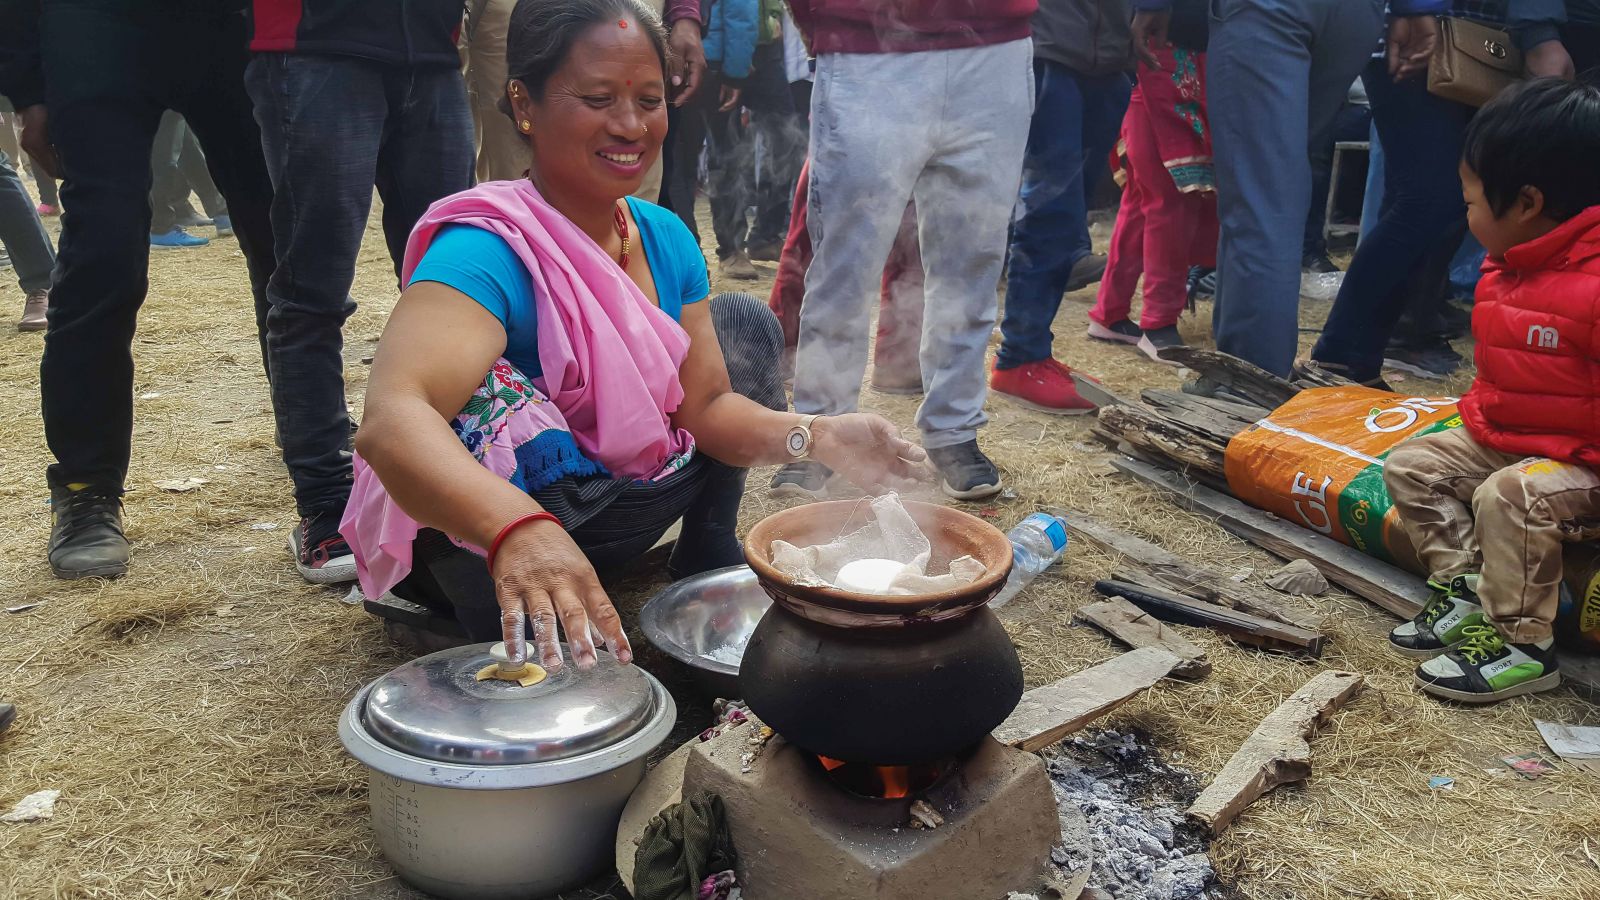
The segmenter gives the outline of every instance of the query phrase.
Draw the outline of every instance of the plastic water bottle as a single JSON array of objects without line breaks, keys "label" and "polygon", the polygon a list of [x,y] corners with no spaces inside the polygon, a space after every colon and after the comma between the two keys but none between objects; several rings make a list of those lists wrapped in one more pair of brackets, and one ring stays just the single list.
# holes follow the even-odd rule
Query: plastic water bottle
[{"label": "plastic water bottle", "polygon": [[1013,548],[1013,566],[1006,583],[989,603],[989,607],[998,609],[1008,603],[1032,580],[1062,557],[1068,544],[1068,537],[1065,521],[1054,515],[1040,512],[1029,515],[1007,532]]}]

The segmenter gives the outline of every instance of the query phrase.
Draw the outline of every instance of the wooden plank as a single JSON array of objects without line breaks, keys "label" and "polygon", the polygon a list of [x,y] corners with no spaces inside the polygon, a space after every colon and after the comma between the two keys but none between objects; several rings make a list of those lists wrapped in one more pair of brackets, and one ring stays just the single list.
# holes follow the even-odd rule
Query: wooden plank
[{"label": "wooden plank", "polygon": [[1324,367],[1312,360],[1305,360],[1297,366],[1292,383],[1304,389],[1316,387],[1345,386],[1357,383]]},{"label": "wooden plank", "polygon": [[1098,379],[1086,375],[1074,370],[1071,376],[1080,395],[1098,407],[1102,407],[1114,405],[1132,405],[1130,401],[1115,392]]},{"label": "wooden plank", "polygon": [[1252,424],[1259,419],[1268,415],[1270,410],[1254,404],[1219,398],[1202,396],[1188,393],[1181,390],[1157,389],[1149,389],[1141,393],[1142,398],[1155,405],[1170,405],[1177,407],[1196,405],[1210,409],[1220,414]]},{"label": "wooden plank", "polygon": [[1125,703],[1170,673],[1180,662],[1180,658],[1165,650],[1153,647],[1136,649],[1113,659],[1047,685],[1026,692],[1012,713],[992,734],[999,741],[1032,752],[1051,745]]},{"label": "wooden plank", "polygon": [[1212,672],[1212,665],[1204,651],[1183,637],[1164,623],[1120,597],[1112,597],[1080,608],[1074,614],[1074,620],[1099,628],[1117,640],[1133,648],[1156,647],[1172,653],[1182,661],[1170,671],[1172,676],[1192,680],[1203,679]]},{"label": "wooden plank", "polygon": [[1207,433],[1225,445],[1240,433],[1246,430],[1267,415],[1267,411],[1258,407],[1209,398],[1195,396],[1178,391],[1163,389],[1147,389],[1141,393],[1141,399],[1162,416],[1176,420],[1187,427]]},{"label": "wooden plank", "polygon": [[1363,677],[1353,672],[1325,671],[1311,679],[1263,720],[1189,809],[1187,814],[1215,834],[1222,833],[1241,811],[1269,790],[1281,784],[1304,780],[1311,772],[1309,737],[1361,690]]},{"label": "wooden plank", "polygon": [[[1174,495],[1187,509],[1213,517],[1224,529],[1284,559],[1307,559],[1334,583],[1401,618],[1413,618],[1427,601],[1430,592],[1424,579],[1228,496],[1176,473],[1137,459],[1113,458],[1112,466],[1141,482]],[[1563,679],[1595,695],[1600,693],[1600,657],[1565,651],[1557,651]]]},{"label": "wooden plank", "polygon": [[1111,461],[1114,468],[1148,485],[1170,493],[1188,509],[1214,518],[1224,529],[1286,560],[1307,559],[1333,582],[1399,616],[1410,619],[1429,599],[1425,581],[1343,544],[1248,505],[1235,498],[1200,485],[1182,475],[1136,460],[1117,458]]},{"label": "wooden plank", "polygon": [[1218,477],[1224,477],[1223,453],[1227,443],[1188,428],[1145,407],[1132,405],[1105,406],[1099,411],[1096,431],[1124,440],[1147,453],[1171,462],[1174,466],[1197,468]]},{"label": "wooden plank", "polygon": [[1267,649],[1305,653],[1313,657],[1321,656],[1326,639],[1322,634],[1191,598],[1158,586],[1140,582],[1138,573],[1117,573],[1111,580],[1097,581],[1094,590],[1105,596],[1120,596],[1164,621],[1210,628],[1238,641]]},{"label": "wooden plank", "polygon": [[1223,384],[1258,406],[1271,410],[1285,403],[1299,392],[1299,388],[1279,377],[1244,360],[1216,350],[1190,347],[1168,347],[1160,352],[1162,359],[1174,362]]},{"label": "wooden plank", "polygon": [[1124,558],[1144,571],[1164,586],[1194,597],[1309,630],[1320,630],[1321,616],[1314,612],[1302,609],[1260,586],[1236,581],[1220,572],[1191,562],[1152,543],[1114,528],[1081,511],[1047,508],[1049,512],[1063,519],[1072,533]]}]

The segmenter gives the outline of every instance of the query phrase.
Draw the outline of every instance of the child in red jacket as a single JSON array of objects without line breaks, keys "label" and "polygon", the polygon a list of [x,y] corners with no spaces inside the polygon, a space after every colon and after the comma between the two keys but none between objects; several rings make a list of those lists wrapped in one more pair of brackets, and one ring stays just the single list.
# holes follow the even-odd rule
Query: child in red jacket
[{"label": "child in red jacket", "polygon": [[1477,378],[1460,403],[1463,427],[1415,438],[1396,449],[1385,462],[1385,484],[1430,574],[1434,597],[1416,618],[1391,632],[1391,645],[1401,653],[1429,658],[1416,669],[1416,682],[1428,693],[1475,704],[1553,688],[1561,682],[1551,638],[1562,573],[1562,542],[1600,537],[1600,305],[1600,87],[1542,78],[1511,88],[1485,106],[1469,126],[1460,170],[1470,229],[1489,252],[1473,313]]}]

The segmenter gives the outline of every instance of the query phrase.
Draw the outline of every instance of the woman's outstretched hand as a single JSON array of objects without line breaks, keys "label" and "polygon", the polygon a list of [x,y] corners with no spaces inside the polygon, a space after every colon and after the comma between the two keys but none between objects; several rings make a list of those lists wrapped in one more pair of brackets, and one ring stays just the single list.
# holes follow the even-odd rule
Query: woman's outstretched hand
[{"label": "woman's outstretched hand", "polygon": [[855,413],[818,418],[811,424],[814,442],[811,457],[844,476],[859,487],[873,493],[914,488],[931,480],[931,474],[926,464],[926,450],[901,437],[898,428],[888,420],[875,414]]},{"label": "woman's outstretched hand", "polygon": [[501,612],[502,632],[510,660],[526,659],[524,624],[531,621],[536,661],[547,670],[557,670],[563,663],[557,624],[564,633],[578,669],[590,669],[596,662],[595,639],[600,640],[622,664],[631,663],[632,653],[619,616],[600,583],[590,563],[565,530],[551,521],[536,521],[517,528],[507,535],[495,557],[492,575]]}]

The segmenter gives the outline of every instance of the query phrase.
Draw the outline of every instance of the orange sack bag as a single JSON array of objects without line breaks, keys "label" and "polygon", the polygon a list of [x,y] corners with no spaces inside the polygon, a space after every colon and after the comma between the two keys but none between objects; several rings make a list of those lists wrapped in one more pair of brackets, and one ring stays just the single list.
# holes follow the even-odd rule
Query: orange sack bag
[{"label": "orange sack bag", "polygon": [[1353,385],[1304,390],[1232,440],[1225,451],[1225,474],[1230,491],[1241,500],[1381,559],[1414,571],[1420,568],[1414,550],[1400,524],[1383,481],[1383,460],[1395,447],[1413,436],[1462,426],[1455,397],[1415,397]]},{"label": "orange sack bag", "polygon": [[[1225,452],[1225,471],[1229,490],[1243,501],[1415,573],[1427,576],[1391,502],[1383,480],[1384,460],[1395,447],[1418,435],[1462,426],[1455,397],[1415,397],[1356,386],[1307,389],[1231,440]],[[1600,543],[1569,543],[1564,550],[1564,583],[1555,630],[1563,645],[1600,654]]]}]

